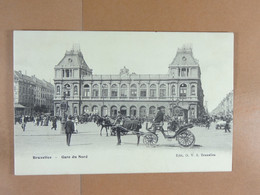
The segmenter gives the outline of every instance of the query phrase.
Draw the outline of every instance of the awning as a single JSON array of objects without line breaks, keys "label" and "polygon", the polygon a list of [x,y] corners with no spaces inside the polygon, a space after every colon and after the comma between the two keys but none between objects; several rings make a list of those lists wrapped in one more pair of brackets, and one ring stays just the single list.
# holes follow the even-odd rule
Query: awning
[{"label": "awning", "polygon": [[14,107],[17,108],[25,109],[26,107],[18,103],[16,103],[15,102]]}]

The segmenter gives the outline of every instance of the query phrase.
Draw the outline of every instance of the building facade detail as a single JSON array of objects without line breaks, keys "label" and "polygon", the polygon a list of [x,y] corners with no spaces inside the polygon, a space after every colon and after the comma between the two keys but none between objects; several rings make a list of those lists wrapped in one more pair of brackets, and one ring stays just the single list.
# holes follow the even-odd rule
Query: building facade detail
[{"label": "building facade detail", "polygon": [[16,115],[26,114],[29,115],[33,114],[35,106],[45,106],[47,112],[53,112],[53,102],[54,86],[50,83],[44,80],[41,80],[34,76],[36,75],[30,76],[28,76],[20,71],[14,71],[14,103],[15,107]]},{"label": "building facade detail", "polygon": [[233,89],[231,92],[226,95],[226,96],[220,103],[211,113],[211,115],[221,116],[225,117],[223,116],[232,116],[233,118]]},{"label": "building facade detail", "polygon": [[119,110],[124,115],[142,117],[153,117],[158,107],[161,106],[165,107],[166,113],[172,116],[182,117],[185,121],[193,118],[197,118],[204,113],[204,109],[203,102],[204,96],[200,78],[201,74],[198,61],[193,56],[191,48],[182,48],[177,50],[177,54],[168,68],[168,74],[138,74],[132,73],[125,67],[120,70],[119,74],[109,75],[95,75],[86,63],[80,50],[75,50],[67,51],[64,57],[55,67],[55,77],[54,114],[60,115],[60,101],[65,98],[68,102],[68,115],[77,115],[87,113],[97,113],[103,115],[115,116]]}]

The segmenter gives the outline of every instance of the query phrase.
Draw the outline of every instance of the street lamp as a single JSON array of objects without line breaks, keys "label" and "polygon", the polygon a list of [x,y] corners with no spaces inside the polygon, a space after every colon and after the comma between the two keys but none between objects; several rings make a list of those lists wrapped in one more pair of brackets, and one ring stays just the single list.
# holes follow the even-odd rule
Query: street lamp
[{"label": "street lamp", "polygon": [[65,129],[66,117],[66,113],[68,110],[68,100],[67,102],[66,97],[70,95],[69,93],[69,89],[70,89],[69,85],[65,85],[63,88],[63,97],[62,95],[63,100],[61,100],[60,109],[61,107],[61,134],[65,134]]}]

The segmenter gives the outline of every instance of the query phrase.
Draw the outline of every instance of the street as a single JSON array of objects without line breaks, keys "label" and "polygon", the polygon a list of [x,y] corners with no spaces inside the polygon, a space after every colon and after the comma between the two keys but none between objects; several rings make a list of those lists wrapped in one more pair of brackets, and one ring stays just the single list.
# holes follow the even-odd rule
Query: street
[{"label": "street", "polygon": [[[27,123],[25,132],[23,132],[19,124],[15,125],[15,134],[16,152],[19,156],[25,152],[32,152],[36,150],[39,152],[43,152],[51,150],[51,152],[63,152],[64,148],[68,148],[65,141],[65,134],[61,134],[59,121],[57,130],[51,130],[51,126],[36,126],[32,123]],[[86,124],[80,124],[77,126],[78,134],[73,134],[71,141],[71,150],[92,149],[112,147],[122,147],[127,148],[132,147],[136,147],[137,140],[136,136],[130,134],[122,137],[122,146],[116,146],[117,140],[116,136],[110,136],[110,130],[107,131],[109,135],[107,138],[105,129],[102,130],[102,136],[99,135],[100,129],[96,124],[91,122]],[[224,129],[218,130],[215,129],[215,124],[211,123],[210,129],[203,127],[194,127],[190,129],[196,138],[194,149],[210,149],[227,150],[231,148],[232,144],[232,133],[225,133]],[[176,140],[168,140],[163,137],[161,133],[159,133],[159,140],[157,146],[157,150],[175,147],[176,148],[180,148]],[[143,143],[141,138],[140,145],[137,147],[143,148],[147,147]],[[146,132],[145,123],[140,131]]]},{"label": "street", "polygon": [[[219,166],[208,167],[208,170],[216,171],[226,166],[225,162],[231,165],[230,161],[232,158],[232,133],[227,133],[223,130],[215,130],[215,124],[212,124],[209,130],[204,127],[194,127],[190,130],[195,135],[196,139],[195,145],[191,148],[181,148],[175,139],[170,141],[166,139],[159,133],[159,140],[156,147],[145,147],[142,136],[138,147],[136,135],[130,135],[122,136],[122,145],[117,146],[117,140],[116,136],[110,136],[110,131],[107,137],[104,128],[102,137],[99,134],[100,128],[95,123],[81,124],[77,125],[78,134],[73,134],[71,140],[71,146],[66,146],[65,135],[60,133],[60,126],[59,122],[57,130],[51,130],[51,126],[36,126],[32,123],[28,123],[24,132],[19,124],[15,124],[15,152],[16,174],[55,174],[64,173],[64,169],[68,171],[67,174],[86,173],[114,173],[127,172],[129,170],[128,163],[134,160],[137,164],[131,166],[130,172],[165,172],[165,169],[173,172],[178,170],[189,171],[206,171],[205,167],[202,163],[218,163]],[[189,159],[179,159],[184,155],[200,155],[202,154],[214,154],[215,158],[208,158],[192,159],[192,162],[197,162],[198,166],[194,168],[192,166],[184,168],[185,163],[191,164]],[[143,169],[144,166],[140,167],[137,165],[145,162],[153,162],[152,166],[149,165],[149,169]],[[117,164],[120,159],[121,167],[113,167],[113,169],[107,169],[107,165]],[[31,160],[42,156],[52,157],[52,161],[44,159],[38,160]],[[89,159],[78,159],[71,161],[72,156],[84,156]],[[66,168],[71,166],[71,163],[77,164],[76,168],[70,171]],[[172,167],[164,161],[170,162],[176,165]],[[28,164],[30,164],[30,170],[26,169]],[[145,131],[145,123],[141,131]],[[230,156],[229,160],[225,156]],[[164,167],[160,166],[163,162]],[[86,163],[88,169],[86,170]],[[67,158],[70,160],[65,160]]]}]

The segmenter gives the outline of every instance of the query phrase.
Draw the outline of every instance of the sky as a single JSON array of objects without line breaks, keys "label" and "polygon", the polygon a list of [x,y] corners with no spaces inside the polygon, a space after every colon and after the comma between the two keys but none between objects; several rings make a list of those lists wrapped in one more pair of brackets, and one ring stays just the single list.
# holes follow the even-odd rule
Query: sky
[{"label": "sky", "polygon": [[74,44],[78,44],[86,62],[91,69],[93,69],[93,74],[119,74],[121,68],[126,67],[129,69],[130,73],[134,72],[137,74],[167,74],[169,65],[175,57],[178,48],[180,48],[184,45],[192,47],[194,57],[199,60],[199,64],[201,69],[201,77],[202,85],[209,112],[213,110],[229,92],[233,90],[233,58],[234,40],[233,33],[201,33],[163,32],[143,32],[81,31],[14,31],[14,70],[20,70],[30,76],[34,75],[39,78],[53,83],[54,75],[54,66],[58,64],[65,54],[66,50],[71,50]]}]

